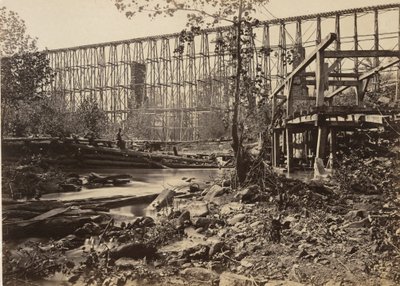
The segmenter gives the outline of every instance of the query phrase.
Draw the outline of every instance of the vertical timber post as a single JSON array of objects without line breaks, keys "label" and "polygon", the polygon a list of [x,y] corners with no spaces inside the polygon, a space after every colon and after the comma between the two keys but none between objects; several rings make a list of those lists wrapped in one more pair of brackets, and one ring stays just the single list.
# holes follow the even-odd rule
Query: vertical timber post
[{"label": "vertical timber post", "polygon": [[274,167],[278,167],[280,163],[280,142],[280,133],[278,130],[274,130],[273,133],[273,165]]},{"label": "vertical timber post", "polygon": [[[397,73],[396,86],[396,90],[394,100],[394,102],[397,102],[399,100],[400,94],[400,64],[398,64]],[[400,50],[400,8],[399,6],[398,13],[399,22],[398,25],[398,50]]]},{"label": "vertical timber post", "polygon": [[[355,12],[354,15],[354,50],[357,51],[358,51],[359,46],[358,37],[358,21],[357,12]],[[358,61],[358,57],[355,57],[354,60],[354,71],[358,76],[358,67],[359,63]]]},{"label": "vertical timber post", "polygon": [[[378,9],[375,9],[374,12],[374,48],[375,50],[379,50],[379,14]],[[376,92],[378,90],[379,80],[379,76],[378,72],[375,76],[374,88]],[[374,67],[378,67],[380,63],[379,59],[380,58],[376,57],[374,59]]]},{"label": "vertical timber post", "polygon": [[336,136],[337,134],[336,129],[332,128],[330,130],[330,150],[329,164],[331,169],[335,169],[334,168],[336,164],[336,141],[337,143]]},{"label": "vertical timber post", "polygon": [[[318,128],[318,135],[316,151],[316,156],[314,164],[314,176],[325,175],[325,170],[323,161],[325,154],[326,143],[328,130],[326,126],[324,126],[324,117],[318,114],[317,124]],[[325,77],[327,76],[325,72],[325,68],[324,51],[318,51],[316,58],[316,106],[320,112],[324,104]]]},{"label": "vertical timber post", "polygon": [[321,41],[321,17],[319,16],[317,16],[316,31],[316,45],[318,45]]},{"label": "vertical timber post", "polygon": [[285,127],[286,133],[286,149],[287,161],[287,174],[290,175],[292,171],[293,150],[293,133],[291,129],[287,126]]}]

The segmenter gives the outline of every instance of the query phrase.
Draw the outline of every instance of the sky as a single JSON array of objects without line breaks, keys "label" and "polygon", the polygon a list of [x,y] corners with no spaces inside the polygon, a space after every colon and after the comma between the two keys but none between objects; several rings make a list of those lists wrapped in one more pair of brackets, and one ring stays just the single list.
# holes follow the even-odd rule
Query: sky
[{"label": "sky", "polygon": [[[118,11],[114,4],[114,0],[0,0],[0,6],[4,6],[18,13],[20,17],[24,19],[30,35],[38,38],[38,49],[54,49],[119,40],[132,39],[132,38],[178,32],[185,28],[186,16],[182,14],[174,17],[159,18],[152,21],[144,14],[137,15],[131,19],[127,19],[124,14]],[[399,3],[400,0],[271,0],[260,14],[262,20],[272,19],[273,16],[278,18],[351,8],[393,3]],[[399,25],[396,23],[387,23],[387,25]]]}]

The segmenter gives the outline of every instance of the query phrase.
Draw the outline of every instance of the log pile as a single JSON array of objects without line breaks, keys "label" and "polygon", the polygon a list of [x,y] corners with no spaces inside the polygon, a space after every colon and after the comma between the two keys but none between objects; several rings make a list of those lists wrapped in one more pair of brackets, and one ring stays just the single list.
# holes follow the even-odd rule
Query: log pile
[{"label": "log pile", "polygon": [[5,160],[13,160],[15,161],[28,154],[51,154],[47,161],[48,163],[55,164],[69,165],[83,167],[109,167],[132,168],[153,168],[157,169],[166,168],[212,168],[229,167],[232,156],[226,153],[216,154],[182,155],[172,155],[160,152],[151,152],[139,151],[131,149],[123,149],[113,148],[107,145],[100,146],[100,145],[93,146],[80,142],[74,142],[45,138],[41,141],[34,138],[21,138],[17,140],[10,140],[4,140],[2,147]]}]

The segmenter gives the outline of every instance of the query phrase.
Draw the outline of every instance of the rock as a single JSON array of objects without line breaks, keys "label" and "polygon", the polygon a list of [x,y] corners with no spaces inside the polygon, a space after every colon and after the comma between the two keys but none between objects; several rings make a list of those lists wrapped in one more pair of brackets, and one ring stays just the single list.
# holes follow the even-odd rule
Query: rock
[{"label": "rock", "polygon": [[200,227],[194,230],[198,233],[200,233],[204,232],[205,229],[202,227]]},{"label": "rock", "polygon": [[155,256],[156,252],[156,248],[147,245],[142,243],[127,243],[129,244],[124,244],[118,247],[114,248],[110,250],[110,258],[116,260],[122,257],[126,257],[134,259],[140,259],[145,257],[150,258]]},{"label": "rock", "polygon": [[236,195],[236,197],[240,199],[241,201],[246,203],[249,202],[253,202],[257,200],[259,192],[259,188],[257,185],[253,185],[239,191]]},{"label": "rock", "polygon": [[227,215],[233,212],[233,211],[237,211],[243,209],[243,204],[236,202],[233,202],[226,204],[221,207],[220,212],[221,215]]},{"label": "rock", "polygon": [[128,234],[123,234],[119,236],[117,240],[119,243],[124,243],[129,241],[130,239],[130,235]]},{"label": "rock", "polygon": [[73,284],[79,280],[81,273],[77,273],[79,274],[74,274],[68,278],[68,282],[73,283]]},{"label": "rock", "polygon": [[241,266],[246,267],[244,268],[249,268],[253,266],[255,264],[249,260],[245,258],[240,261]]},{"label": "rock", "polygon": [[349,220],[362,219],[368,217],[368,212],[365,210],[351,210],[345,215],[345,219]]},{"label": "rock", "polygon": [[222,185],[224,187],[230,187],[231,185],[231,181],[229,180],[223,180]]},{"label": "rock", "polygon": [[175,210],[183,211],[185,210],[189,210],[192,217],[199,217],[206,216],[209,212],[208,204],[206,202],[198,201],[194,201],[190,199],[186,199],[181,198],[177,199],[174,199],[174,201],[173,205]]},{"label": "rock", "polygon": [[260,225],[262,225],[262,222],[260,221],[256,221],[250,224],[251,229],[252,228],[255,228]]},{"label": "rock", "polygon": [[71,249],[76,248],[83,244],[84,240],[85,239],[79,238],[75,235],[71,234],[57,241],[57,245],[61,245],[64,248]]},{"label": "rock", "polygon": [[82,187],[74,184],[60,184],[61,192],[76,192],[80,191]]},{"label": "rock", "polygon": [[154,209],[158,210],[168,205],[172,205],[172,202],[175,195],[176,195],[175,191],[167,189],[164,189],[149,206],[148,208],[150,209]]},{"label": "rock", "polygon": [[199,185],[200,184],[191,184],[189,187],[189,192],[192,193],[198,192],[202,191],[202,190]]},{"label": "rock", "polygon": [[248,252],[244,250],[239,251],[241,252],[235,254],[234,258],[237,260],[241,260],[248,255]]},{"label": "rock", "polygon": [[126,257],[121,257],[115,261],[115,265],[122,268],[132,268],[136,267],[142,263],[140,260],[138,260],[136,261]]},{"label": "rock", "polygon": [[305,249],[301,249],[297,256],[299,258],[300,258],[304,257],[308,255],[308,253]]},{"label": "rock", "polygon": [[210,282],[209,283],[208,285],[212,285],[214,281],[215,281],[219,279],[219,275],[215,272],[214,271],[199,267],[190,267],[181,271],[182,276],[183,276],[194,279],[198,281],[206,282]]},{"label": "rock", "polygon": [[182,213],[178,218],[179,221],[183,223],[186,221],[190,221],[190,212],[186,210],[187,211],[182,212]]},{"label": "rock", "polygon": [[213,185],[213,186],[209,188],[203,199],[206,201],[212,202],[214,198],[220,196],[225,193],[225,191],[221,186],[217,185]]},{"label": "rock", "polygon": [[198,228],[200,227],[205,228],[206,228],[210,225],[211,221],[211,219],[206,217],[196,217],[198,218],[193,218],[191,221],[194,226]]},{"label": "rock", "polygon": [[144,227],[150,227],[155,225],[155,222],[153,218],[149,217],[145,217],[140,221],[139,226]]},{"label": "rock", "polygon": [[220,281],[219,286],[250,286],[254,285],[253,282],[253,280],[243,275],[240,275],[229,272],[223,272],[220,277]]},{"label": "rock", "polygon": [[218,242],[217,242],[211,245],[210,249],[209,250],[209,257],[211,257],[215,254],[221,251],[224,245],[224,243],[220,241]]},{"label": "rock", "polygon": [[172,221],[172,222],[175,226],[176,229],[180,229],[190,224],[190,212],[188,211],[184,211],[179,217],[173,220]]},{"label": "rock", "polygon": [[217,234],[218,236],[222,238],[223,237],[228,233],[228,230],[226,228],[222,228],[224,229],[219,230]]},{"label": "rock", "polygon": [[234,225],[239,222],[243,221],[246,217],[246,215],[244,214],[238,214],[232,217],[233,218],[228,219],[227,223],[230,225]]},{"label": "rock", "polygon": [[189,254],[190,259],[204,259],[208,258],[209,252],[209,247],[206,245],[200,245],[192,250],[194,250],[195,251]]}]

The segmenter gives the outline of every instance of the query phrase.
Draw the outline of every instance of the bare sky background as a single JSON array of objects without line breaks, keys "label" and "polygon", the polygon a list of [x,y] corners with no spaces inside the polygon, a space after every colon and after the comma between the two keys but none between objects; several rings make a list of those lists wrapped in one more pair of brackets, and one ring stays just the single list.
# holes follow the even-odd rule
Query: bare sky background
[{"label": "bare sky background", "polygon": [[[28,28],[28,33],[32,36],[38,37],[38,45],[40,49],[47,48],[51,49],[67,47],[147,36],[178,32],[185,28],[186,17],[183,13],[177,17],[158,18],[152,21],[144,14],[140,14],[129,20],[125,17],[124,13],[119,12],[115,6],[113,0],[0,0],[0,5],[16,12],[24,19]],[[265,20],[284,17],[351,8],[400,2],[395,0],[271,0],[260,13],[260,20]],[[390,26],[399,24],[389,21],[383,24]]]}]

